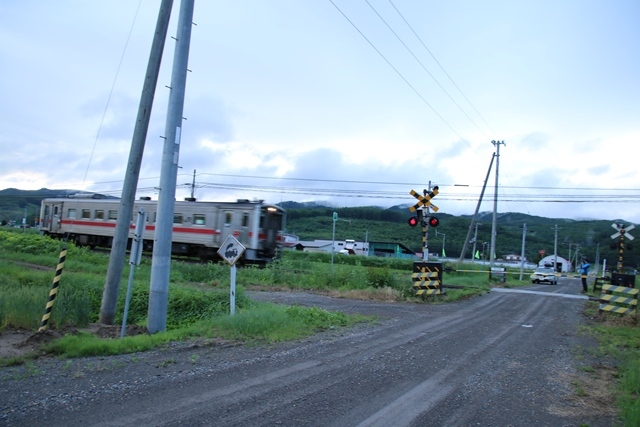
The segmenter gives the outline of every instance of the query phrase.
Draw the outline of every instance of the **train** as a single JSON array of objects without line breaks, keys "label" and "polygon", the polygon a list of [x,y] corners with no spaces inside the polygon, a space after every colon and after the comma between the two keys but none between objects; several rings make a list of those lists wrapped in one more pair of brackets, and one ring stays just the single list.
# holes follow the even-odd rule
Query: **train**
[{"label": "train", "polygon": [[[286,216],[286,210],[279,206],[266,203],[262,200],[251,201],[247,199],[240,199],[235,202],[219,202],[197,201],[193,198],[186,198],[185,201],[175,201],[172,238],[172,254],[178,256],[197,257],[204,261],[222,260],[218,251],[229,235],[233,235],[246,249],[239,262],[248,263],[266,263],[273,260],[281,252]],[[112,245],[119,208],[121,203],[119,198],[50,198],[42,200],[40,211],[40,234],[53,237],[67,239],[81,246],[108,248]],[[155,226],[157,214],[157,202],[146,196],[134,202],[133,214],[129,234],[129,246],[134,236],[137,213],[142,207],[147,214],[147,221],[143,238],[143,251],[152,251],[155,238]]]}]

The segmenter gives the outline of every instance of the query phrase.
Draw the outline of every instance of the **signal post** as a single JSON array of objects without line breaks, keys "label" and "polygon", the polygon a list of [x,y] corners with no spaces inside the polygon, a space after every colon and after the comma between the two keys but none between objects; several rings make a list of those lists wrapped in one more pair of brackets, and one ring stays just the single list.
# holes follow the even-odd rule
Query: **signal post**
[{"label": "signal post", "polygon": [[425,295],[444,294],[444,290],[442,287],[442,262],[428,262],[429,253],[428,248],[428,237],[429,227],[436,227],[440,224],[437,217],[430,215],[430,209],[438,212],[438,207],[431,203],[431,199],[437,195],[439,189],[437,185],[431,191],[423,190],[423,196],[411,189],[410,194],[419,201],[409,208],[410,212],[417,214],[409,218],[408,223],[412,228],[420,224],[422,228],[423,254],[423,260],[414,262],[412,276],[414,295]]}]

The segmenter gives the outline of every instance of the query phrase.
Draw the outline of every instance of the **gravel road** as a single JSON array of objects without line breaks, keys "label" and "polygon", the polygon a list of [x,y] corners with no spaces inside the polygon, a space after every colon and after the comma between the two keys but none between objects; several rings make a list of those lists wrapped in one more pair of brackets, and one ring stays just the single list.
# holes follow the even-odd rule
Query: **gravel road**
[{"label": "gravel road", "polygon": [[375,302],[333,298],[303,293],[270,292],[250,293],[252,299],[321,307],[332,310],[381,316],[379,323],[329,331],[295,343],[250,347],[221,342],[177,343],[162,350],[112,357],[65,360],[48,359],[0,370],[0,425],[21,426],[39,425],[56,426],[341,426],[613,426],[615,418],[606,410],[576,399],[575,385],[585,373],[579,365],[591,363],[588,349],[596,344],[579,333],[585,301],[575,296],[580,286],[576,279],[563,279],[558,286],[539,285],[527,288],[535,293],[495,291],[472,300],[440,305]]}]

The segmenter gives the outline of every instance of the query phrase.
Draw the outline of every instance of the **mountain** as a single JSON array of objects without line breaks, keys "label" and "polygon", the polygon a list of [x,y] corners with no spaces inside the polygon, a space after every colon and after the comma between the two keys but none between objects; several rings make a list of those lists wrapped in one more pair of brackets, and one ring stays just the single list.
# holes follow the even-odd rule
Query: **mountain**
[{"label": "mountain", "polygon": [[[33,225],[40,214],[40,204],[42,199],[49,198],[65,198],[70,195],[85,194],[85,192],[70,189],[54,190],[43,188],[39,190],[21,190],[13,188],[8,188],[0,191],[0,224],[21,224],[26,212],[27,225]],[[98,195],[96,197],[106,198],[110,196]]]},{"label": "mountain", "polygon": [[[629,224],[622,220],[583,220],[548,218],[513,212],[496,214],[496,254],[498,258],[511,254],[520,255],[522,251],[524,226],[526,225],[525,246],[525,257],[535,262],[544,256],[553,254],[555,249],[560,256],[578,263],[585,255],[591,262],[607,260],[607,266],[615,268],[619,260],[618,240],[610,237],[616,231],[611,227],[612,223]],[[377,207],[361,207],[341,208],[329,207],[318,204],[300,204],[296,202],[285,202],[280,204],[287,209],[287,231],[298,236],[301,240],[332,239],[335,224],[335,240],[354,239],[359,240],[399,242],[417,252],[422,250],[422,227],[411,228],[407,221],[412,215],[408,209],[410,205],[400,205],[385,209]],[[429,228],[428,248],[431,253],[441,253],[443,249],[449,257],[459,257],[471,223],[472,215],[433,214],[440,220],[437,229]],[[490,249],[493,215],[492,211],[477,214],[476,226],[471,231],[466,257],[471,257],[474,237],[476,240],[476,250],[487,257]],[[624,266],[640,266],[640,256],[631,244],[624,247]],[[337,222],[333,223],[333,211],[338,214]]]}]

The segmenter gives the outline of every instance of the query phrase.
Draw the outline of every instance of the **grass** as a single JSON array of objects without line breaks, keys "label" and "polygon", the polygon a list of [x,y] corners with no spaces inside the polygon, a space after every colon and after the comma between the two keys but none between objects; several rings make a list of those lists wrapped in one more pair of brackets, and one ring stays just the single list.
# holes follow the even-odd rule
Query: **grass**
[{"label": "grass", "polygon": [[[322,330],[344,327],[374,319],[311,308],[251,302],[245,295],[244,288],[302,290],[354,298],[441,304],[481,295],[494,286],[514,287],[530,285],[528,272],[520,282],[518,268],[508,272],[505,283],[489,279],[485,266],[453,263],[443,277],[446,294],[419,298],[413,297],[411,273],[413,261],[362,257],[336,257],[332,266],[330,254],[313,254],[298,252],[285,252],[282,258],[264,268],[245,267],[238,270],[237,315],[229,316],[229,267],[223,263],[193,264],[173,262],[171,268],[167,331],[151,335],[144,334],[115,339],[100,338],[90,333],[69,334],[44,345],[44,351],[64,358],[121,354],[148,350],[177,341],[212,338],[249,343],[270,343],[303,338]],[[0,331],[6,328],[20,328],[35,331],[39,325],[49,296],[59,254],[64,244],[35,234],[0,230],[0,276],[3,280],[0,296]],[[640,426],[640,333],[638,316],[600,315],[594,302],[586,306],[586,315],[598,320],[584,329],[599,340],[598,357],[618,360],[616,389],[617,403],[626,426]],[[49,322],[49,327],[63,330],[67,327],[81,328],[98,320],[108,256],[70,245]],[[136,268],[128,324],[145,325],[151,267],[148,259]],[[124,269],[115,324],[121,324],[121,313],[129,270]],[[0,360],[0,366],[26,363],[30,372],[37,369],[27,357]],[[583,373],[597,375],[601,367],[582,367]],[[576,383],[577,395],[588,393],[588,388]],[[197,364],[197,356],[190,361]]]},{"label": "grass", "polygon": [[[343,327],[366,319],[337,313],[330,313],[314,308],[283,308],[254,303],[245,296],[244,288],[303,290],[353,298],[430,303],[443,303],[471,297],[485,292],[490,288],[486,275],[454,273],[445,277],[463,285],[463,289],[448,289],[446,294],[422,299],[413,297],[411,274],[413,261],[362,257],[337,257],[332,265],[330,254],[314,254],[286,251],[281,258],[264,268],[245,267],[238,270],[236,300],[237,315],[229,316],[229,267],[223,263],[196,264],[173,261],[171,268],[166,332],[150,335],[127,336],[123,339],[104,339],[89,333],[75,333],[56,339],[43,347],[45,352],[64,357],[74,357],[121,354],[147,350],[175,341],[211,337],[248,342],[273,342],[300,338],[327,328]],[[0,275],[3,279],[3,291],[0,295],[0,329],[13,328],[35,331],[42,320],[46,302],[54,295],[51,314],[47,321],[47,328],[60,331],[80,329],[98,321],[108,260],[108,255],[43,237],[34,232],[18,233],[9,229],[0,231],[0,254],[5,262],[0,265]],[[151,269],[150,260],[144,258],[142,264],[136,268],[128,316],[128,324],[145,326],[147,313]],[[128,271],[124,268],[114,325],[121,325]],[[56,291],[52,294],[52,283],[63,247],[68,251]],[[28,357],[1,360],[2,365],[25,363]]]},{"label": "grass", "polygon": [[640,315],[637,313],[629,315],[617,315],[613,313],[601,313],[597,311],[598,303],[593,302],[587,305],[586,313],[594,320],[593,324],[584,329],[585,333],[596,338],[599,342],[597,357],[617,362],[615,388],[614,392],[622,421],[625,426],[640,426]]}]

